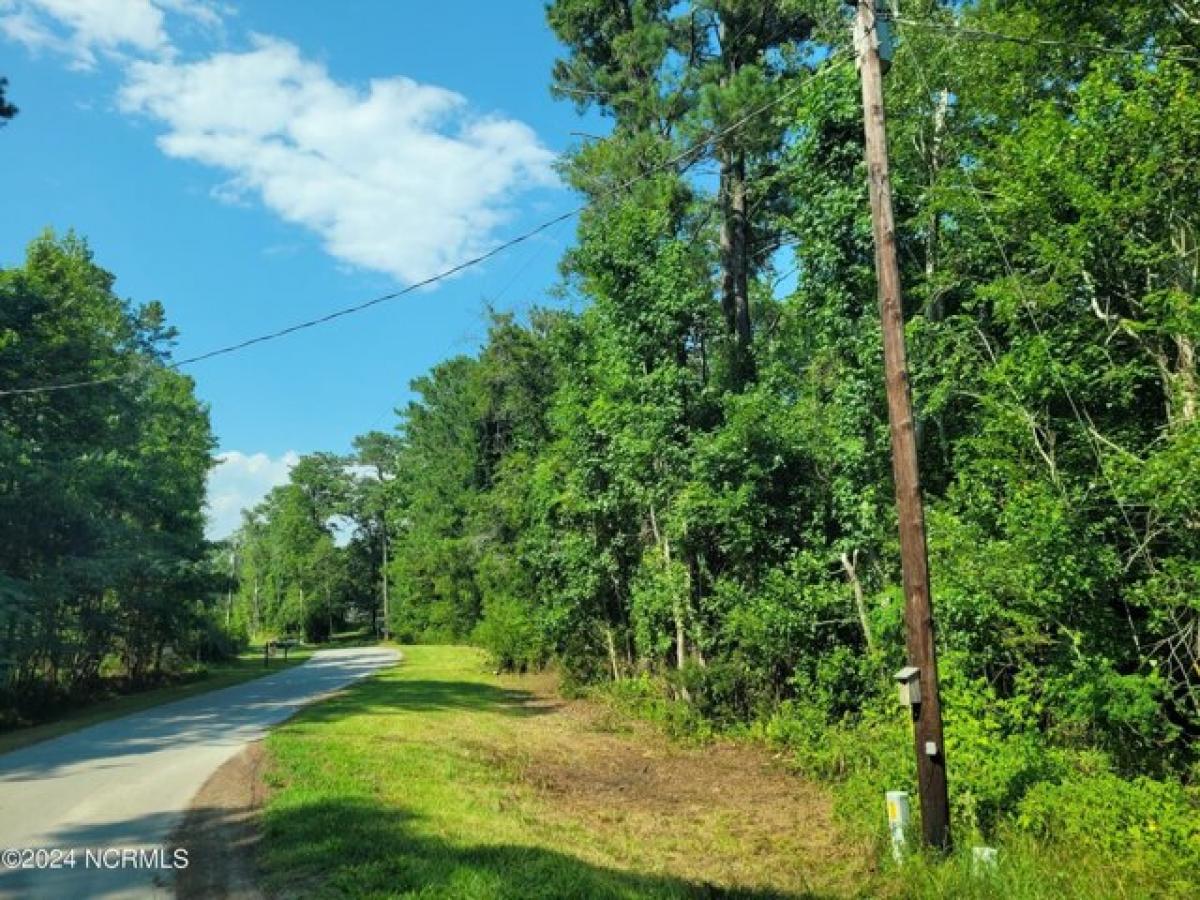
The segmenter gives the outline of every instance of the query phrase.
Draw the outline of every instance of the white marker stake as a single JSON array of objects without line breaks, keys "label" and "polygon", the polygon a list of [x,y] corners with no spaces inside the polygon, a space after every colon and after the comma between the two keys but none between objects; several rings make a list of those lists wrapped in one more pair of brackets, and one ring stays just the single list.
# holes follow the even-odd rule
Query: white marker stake
[{"label": "white marker stake", "polygon": [[972,871],[975,876],[982,876],[995,871],[998,860],[998,849],[982,846],[972,847]]},{"label": "white marker stake", "polygon": [[906,838],[910,817],[909,793],[902,791],[888,791],[886,795],[886,801],[893,856],[897,863],[901,862],[906,844]]}]

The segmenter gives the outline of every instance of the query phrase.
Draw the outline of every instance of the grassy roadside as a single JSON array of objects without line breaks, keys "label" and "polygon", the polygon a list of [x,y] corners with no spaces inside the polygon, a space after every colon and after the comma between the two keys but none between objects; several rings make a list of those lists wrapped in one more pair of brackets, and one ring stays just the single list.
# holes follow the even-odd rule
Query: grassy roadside
[{"label": "grassy roadside", "polygon": [[[767,744],[762,734],[694,742],[664,737],[670,722],[646,722],[645,713],[615,695],[563,701],[546,676],[493,676],[479,651],[459,647],[405,647],[405,662],[301,713],[265,741],[266,800],[256,863],[267,896],[473,898],[860,897],[929,900],[946,897],[1014,900],[1193,897],[1192,880],[1152,865],[1152,858],[1114,845],[1103,852],[1060,823],[1044,836],[1007,832],[988,844],[1001,848],[996,869],[976,866],[971,847],[984,840],[960,830],[958,851],[946,858],[914,854],[895,866],[885,848],[880,784],[818,772],[823,788],[794,774],[796,744]],[[842,757],[870,770],[869,756],[889,752],[877,733],[842,734],[828,730],[805,740],[810,755]],[[862,788],[874,811],[869,830],[846,811]],[[1084,795],[1062,812],[1072,818],[1090,802]],[[1110,808],[1113,828],[1125,828],[1125,812]],[[1150,811],[1150,832],[1167,825]]]},{"label": "grassy roadside", "polygon": [[459,646],[406,648],[404,663],[303,712],[268,737],[266,779],[271,791],[264,813],[259,861],[267,890],[290,896],[509,898],[811,897],[842,896],[862,877],[863,853],[836,833],[825,792],[785,773],[762,749],[720,742],[694,747],[669,741],[656,729],[623,717],[601,704],[557,699],[546,679],[492,676],[480,652]]},{"label": "grassy roadside", "polygon": [[261,646],[248,650],[228,662],[209,664],[203,672],[174,683],[132,693],[116,695],[88,705],[67,710],[53,720],[0,732],[0,754],[15,750],[108,720],[174,701],[228,687],[302,663],[318,648],[297,648],[289,652],[287,661],[279,655],[271,659],[269,668],[264,667]]},{"label": "grassy roadside", "polygon": [[[1122,778],[1098,765],[1096,771],[1075,771],[1059,783],[1047,780],[1029,790],[1019,812],[1000,819],[985,833],[960,810],[955,822],[955,847],[949,855],[920,850],[918,822],[901,865],[893,863],[883,804],[884,791],[912,785],[910,725],[890,711],[832,724],[821,713],[801,704],[785,704],[772,718],[724,731],[698,714],[693,705],[667,699],[662,685],[646,679],[593,687],[592,695],[626,715],[650,721],[683,740],[722,734],[773,748],[798,775],[828,787],[841,832],[873,848],[874,871],[857,887],[861,895],[882,900],[993,900],[1188,899],[1200,896],[1195,861],[1200,858],[1200,795],[1148,778]],[[973,742],[961,719],[953,721],[947,746],[957,751],[950,772],[953,798],[968,809],[981,798],[975,789],[1004,786],[1015,753],[1021,760],[1028,747],[999,738]],[[990,847],[999,853],[992,864],[977,863],[974,847]],[[920,814],[913,794],[914,819]]]}]

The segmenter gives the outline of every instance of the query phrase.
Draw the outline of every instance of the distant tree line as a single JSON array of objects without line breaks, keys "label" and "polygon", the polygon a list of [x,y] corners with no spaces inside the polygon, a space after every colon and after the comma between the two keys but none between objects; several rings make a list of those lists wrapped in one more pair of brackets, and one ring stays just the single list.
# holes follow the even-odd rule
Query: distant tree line
[{"label": "distant tree line", "polygon": [[[294,636],[316,641],[328,639],[332,633],[348,626],[378,633],[381,629],[383,510],[379,500],[380,471],[328,453],[306,456],[291,470],[289,482],[272,490],[260,505],[245,513],[241,529],[225,543],[239,588],[232,612],[235,632],[268,637]],[[369,440],[359,440],[362,459],[371,459]]]}]

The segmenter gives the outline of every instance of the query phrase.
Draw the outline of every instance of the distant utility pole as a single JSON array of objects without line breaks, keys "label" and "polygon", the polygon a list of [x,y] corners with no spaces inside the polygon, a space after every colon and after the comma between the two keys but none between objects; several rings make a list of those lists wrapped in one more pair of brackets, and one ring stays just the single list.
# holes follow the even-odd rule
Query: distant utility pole
[{"label": "distant utility pole", "polygon": [[389,637],[389,596],[388,573],[388,542],[386,514],[381,515],[382,553],[382,598],[383,616],[382,635],[385,640]]},{"label": "distant utility pole", "polygon": [[230,561],[229,582],[227,588],[226,629],[230,627],[231,623],[232,607],[233,603],[232,598],[232,590],[236,573],[236,544],[231,541],[230,548]]},{"label": "distant utility pole", "polygon": [[858,0],[855,27],[855,42],[861,79],[869,189],[873,225],[895,487],[898,511],[909,664],[917,669],[919,692],[911,695],[923,836],[929,846],[948,849],[951,843],[945,757],[923,511],[913,414],[908,382],[901,288],[890,185],[882,82],[883,64],[875,14],[884,5],[878,0]]}]

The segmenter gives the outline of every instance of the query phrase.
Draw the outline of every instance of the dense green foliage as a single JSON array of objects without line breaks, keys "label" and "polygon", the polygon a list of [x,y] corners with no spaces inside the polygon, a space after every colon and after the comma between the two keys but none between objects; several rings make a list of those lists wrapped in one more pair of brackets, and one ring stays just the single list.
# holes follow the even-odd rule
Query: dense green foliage
[{"label": "dense green foliage", "polygon": [[373,432],[355,439],[355,453],[345,458],[324,452],[302,458],[291,471],[289,482],[272,490],[261,504],[246,513],[241,529],[228,542],[228,561],[238,587],[230,611],[236,633],[269,637],[301,635],[311,640],[325,640],[345,624],[367,625],[373,633],[382,629],[384,563],[387,558],[389,522],[395,508],[395,455],[400,443],[394,436]]},{"label": "dense green foliage", "polygon": [[10,394],[0,398],[0,620],[0,720],[41,712],[62,701],[88,697],[112,671],[138,683],[163,671],[172,660],[213,649],[219,639],[210,610],[219,587],[212,575],[203,534],[203,500],[213,444],[207,411],[196,399],[191,379],[167,367],[167,351],[174,335],[158,302],[135,308],[112,292],[113,276],[97,266],[83,240],[46,234],[30,244],[25,265],[0,271],[0,384],[14,388],[97,380],[102,383],[74,390]]},{"label": "dense green foliage", "polygon": [[[475,637],[506,667],[557,664],[578,681],[667,686],[676,714],[707,727],[751,723],[797,749],[807,767],[849,779],[848,806],[877,821],[880,790],[911,781],[907,726],[886,685],[903,658],[902,608],[856,74],[844,51],[849,28],[837,2],[555,0],[548,21],[565,46],[552,86],[557,95],[612,118],[611,135],[582,144],[562,166],[564,178],[594,202],[581,217],[577,244],[562,261],[563,294],[578,311],[538,312],[526,323],[498,315],[479,355],[446,361],[418,382],[395,439],[380,445],[390,476],[376,479],[374,513],[357,515],[364,564],[376,573],[389,544],[390,629],[407,640]],[[959,829],[990,835],[1013,829],[1130,849],[1169,821],[1169,850],[1154,857],[1161,888],[1200,862],[1194,791],[1200,712],[1200,385],[1197,381],[1200,197],[1200,9],[1193,3],[1060,4],[1036,0],[985,0],[930,8],[926,20],[949,28],[903,26],[887,85],[900,245],[943,674],[951,787]],[[1085,796],[1122,810],[1114,834],[1087,821],[1061,826]],[[973,41],[963,27],[1049,42]],[[1098,44],[1164,54],[1093,52]]]},{"label": "dense green foliage", "polygon": [[[242,528],[230,542],[232,570],[238,579],[238,596],[234,604],[235,628],[239,633],[269,636],[301,635],[310,640],[324,640],[349,621],[375,620],[378,613],[377,573],[382,561],[376,557],[382,537],[382,505],[378,496],[385,469],[376,469],[373,479],[347,469],[346,462],[330,453],[304,457],[292,470],[289,483],[274,489],[258,507],[246,514]],[[366,458],[371,458],[372,438],[360,442]],[[349,529],[352,539],[342,547],[337,539],[341,532]]]}]

